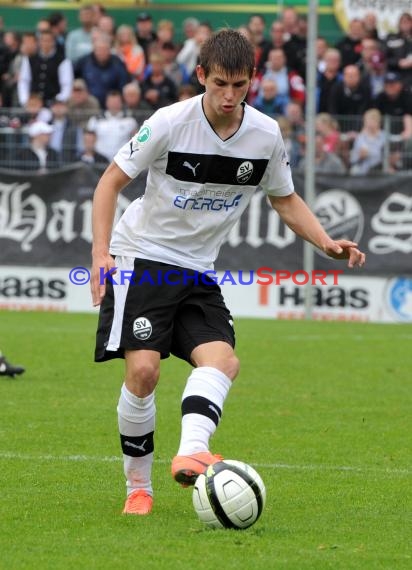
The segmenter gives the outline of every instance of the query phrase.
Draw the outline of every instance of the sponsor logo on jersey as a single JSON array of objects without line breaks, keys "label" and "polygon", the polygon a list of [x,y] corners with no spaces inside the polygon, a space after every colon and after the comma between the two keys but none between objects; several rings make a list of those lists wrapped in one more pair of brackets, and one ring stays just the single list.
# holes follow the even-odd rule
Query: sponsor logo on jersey
[{"label": "sponsor logo on jersey", "polygon": [[240,165],[237,170],[236,177],[238,182],[242,184],[244,184],[251,178],[254,169],[251,161],[245,161],[240,164]]},{"label": "sponsor logo on jersey", "polygon": [[200,162],[199,162],[194,166],[187,161],[186,160],[183,164],[183,166],[189,169],[193,172],[193,176],[196,177],[196,170],[197,168],[200,164]]},{"label": "sponsor logo on jersey", "polygon": [[215,211],[215,212],[224,210],[227,212],[231,209],[237,207],[243,195],[239,194],[232,199],[213,198],[203,197],[188,197],[180,195],[177,195],[174,200],[174,206],[181,209],[188,210],[198,210]]},{"label": "sponsor logo on jersey", "polygon": [[139,340],[146,340],[151,337],[152,331],[152,326],[150,320],[144,317],[140,317],[134,320],[133,327],[133,333],[135,337]]}]

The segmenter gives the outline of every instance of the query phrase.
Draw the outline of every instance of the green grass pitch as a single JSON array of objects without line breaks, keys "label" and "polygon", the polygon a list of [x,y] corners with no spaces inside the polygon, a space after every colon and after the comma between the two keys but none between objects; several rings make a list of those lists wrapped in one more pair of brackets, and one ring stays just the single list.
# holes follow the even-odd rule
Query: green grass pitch
[{"label": "green grass pitch", "polygon": [[154,473],[155,505],[150,517],[125,517],[120,514],[124,500],[124,484],[117,429],[116,406],[124,368],[121,361],[99,364],[92,363],[96,316],[83,315],[1,312],[0,317],[0,346],[12,362],[27,366],[26,374],[13,380],[0,377],[0,570],[113,570],[209,570],[213,568],[245,570],[292,569],[392,570],[412,568],[411,537],[411,431],[412,326],[394,325],[248,320],[237,320],[236,325],[241,372],[230,393],[219,429],[212,441],[212,451],[253,464],[267,485],[267,504],[260,520],[247,531],[209,530],[198,521],[191,504],[191,490],[181,489],[169,476],[170,462],[178,446],[180,423],[180,398],[190,366],[173,358],[163,362],[161,380],[157,390],[157,423]]}]

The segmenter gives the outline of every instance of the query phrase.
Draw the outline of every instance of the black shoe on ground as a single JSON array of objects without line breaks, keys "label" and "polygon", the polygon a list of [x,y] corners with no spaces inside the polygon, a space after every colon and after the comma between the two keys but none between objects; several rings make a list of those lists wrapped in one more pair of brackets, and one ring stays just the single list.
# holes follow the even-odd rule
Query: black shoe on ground
[{"label": "black shoe on ground", "polygon": [[9,363],[4,356],[0,356],[0,376],[7,376],[14,377],[15,375],[19,375],[25,372],[25,368],[24,368],[20,366],[16,366]]}]

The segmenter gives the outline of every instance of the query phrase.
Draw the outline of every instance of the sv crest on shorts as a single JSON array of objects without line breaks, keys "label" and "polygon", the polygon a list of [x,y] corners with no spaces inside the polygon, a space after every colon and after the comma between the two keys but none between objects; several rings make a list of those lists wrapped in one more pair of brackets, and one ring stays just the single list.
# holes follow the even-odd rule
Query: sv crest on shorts
[{"label": "sv crest on shorts", "polygon": [[150,320],[144,317],[138,317],[133,323],[133,333],[136,338],[140,340],[146,340],[151,337],[152,331],[152,326]]}]

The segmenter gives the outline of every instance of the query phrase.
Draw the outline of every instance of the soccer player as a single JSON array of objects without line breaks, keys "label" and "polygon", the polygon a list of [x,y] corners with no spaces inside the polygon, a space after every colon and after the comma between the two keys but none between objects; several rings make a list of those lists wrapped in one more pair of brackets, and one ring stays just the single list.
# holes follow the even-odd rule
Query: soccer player
[{"label": "soccer player", "polygon": [[[101,304],[96,346],[95,361],[125,357],[125,377],[117,409],[128,496],[123,513],[145,515],[152,510],[151,470],[153,459],[155,420],[155,389],[159,376],[160,360],[171,353],[193,365],[182,398],[182,417],[180,445],[171,467],[173,478],[183,486],[192,485],[200,473],[220,458],[209,452],[209,441],[220,420],[225,399],[239,369],[232,318],[217,285],[201,273],[212,269],[222,242],[247,206],[256,188],[264,189],[272,206],[295,232],[334,258],[347,259],[350,267],[363,264],[365,257],[352,241],[331,239],[302,199],[294,191],[290,169],[277,123],[244,103],[254,72],[254,51],[248,40],[237,31],[226,29],[213,34],[202,46],[197,76],[206,93],[158,110],[144,123],[135,137],[119,150],[97,185],[93,204],[92,293],[94,305]],[[145,196],[133,201],[111,233],[118,193],[144,169],[148,169]],[[116,266],[116,274],[101,283],[101,274],[107,275]]]}]

